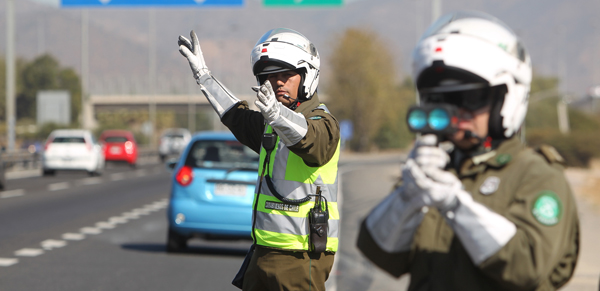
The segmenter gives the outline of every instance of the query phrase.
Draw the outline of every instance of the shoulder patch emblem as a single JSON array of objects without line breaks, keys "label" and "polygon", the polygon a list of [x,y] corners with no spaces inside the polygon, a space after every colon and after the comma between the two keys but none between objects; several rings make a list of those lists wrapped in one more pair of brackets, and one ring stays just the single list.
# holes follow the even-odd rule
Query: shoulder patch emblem
[{"label": "shoulder patch emblem", "polygon": [[547,226],[551,226],[555,225],[560,221],[562,214],[562,204],[559,198],[553,191],[545,190],[540,193],[536,199],[532,207],[532,213],[535,218],[542,224]]},{"label": "shoulder patch emblem", "polygon": [[481,194],[486,195],[490,195],[497,191],[498,188],[500,183],[500,177],[490,176],[483,182],[479,190]]},{"label": "shoulder patch emblem", "polygon": [[323,118],[320,116],[311,116],[313,117],[309,117],[309,119],[314,120],[318,120]]},{"label": "shoulder patch emblem", "polygon": [[511,161],[512,158],[511,155],[507,154],[501,154],[497,156],[496,160],[498,164],[503,165],[504,165]]}]

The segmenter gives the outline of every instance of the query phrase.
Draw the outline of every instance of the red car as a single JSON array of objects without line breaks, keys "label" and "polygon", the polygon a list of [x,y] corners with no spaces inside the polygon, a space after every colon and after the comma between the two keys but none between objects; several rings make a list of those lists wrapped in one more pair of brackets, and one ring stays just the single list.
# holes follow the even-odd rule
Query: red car
[{"label": "red car", "polygon": [[138,154],[138,147],[132,132],[125,130],[106,130],[101,133],[100,140],[104,145],[105,161],[126,161],[130,166],[135,167]]}]

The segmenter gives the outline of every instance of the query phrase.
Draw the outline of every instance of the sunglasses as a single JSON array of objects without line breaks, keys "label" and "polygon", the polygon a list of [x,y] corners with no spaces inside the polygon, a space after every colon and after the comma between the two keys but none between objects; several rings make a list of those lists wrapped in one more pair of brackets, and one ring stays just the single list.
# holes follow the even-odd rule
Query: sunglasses
[{"label": "sunglasses", "polygon": [[448,92],[421,92],[420,98],[423,103],[441,103],[454,105],[460,108],[463,108],[470,111],[475,111],[491,104],[497,90],[504,87],[504,85],[500,85],[498,86],[488,87],[465,90]]}]

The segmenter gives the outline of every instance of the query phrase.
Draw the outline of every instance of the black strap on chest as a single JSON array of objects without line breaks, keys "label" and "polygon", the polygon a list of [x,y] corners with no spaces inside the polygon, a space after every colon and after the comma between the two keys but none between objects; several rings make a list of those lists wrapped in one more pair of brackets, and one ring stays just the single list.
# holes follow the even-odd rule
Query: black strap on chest
[{"label": "black strap on chest", "polygon": [[263,174],[265,169],[267,169],[265,177],[268,187],[270,191],[276,198],[285,203],[294,205],[298,205],[305,202],[311,200],[310,194],[305,197],[300,199],[292,199],[284,197],[278,193],[269,175],[269,171],[268,171],[270,160],[271,154],[277,142],[277,135],[274,133],[265,133],[263,136],[263,147],[266,151],[266,157],[263,164]]}]

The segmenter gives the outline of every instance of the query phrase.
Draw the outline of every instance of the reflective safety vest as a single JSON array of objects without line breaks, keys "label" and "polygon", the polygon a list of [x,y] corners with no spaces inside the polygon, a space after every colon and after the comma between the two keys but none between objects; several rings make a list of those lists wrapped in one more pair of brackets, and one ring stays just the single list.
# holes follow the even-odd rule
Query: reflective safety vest
[{"label": "reflective safety vest", "polygon": [[[326,198],[329,215],[326,251],[337,252],[339,232],[339,213],[337,203],[337,178],[340,149],[339,141],[334,155],[328,163],[319,167],[309,167],[300,157],[289,150],[277,136],[277,143],[271,154],[267,170],[276,191],[284,197],[290,199],[301,199],[310,194],[314,195],[318,186],[320,187],[322,196]],[[254,222],[252,234],[255,242],[259,245],[288,250],[309,250],[309,229],[308,212],[315,206],[314,197],[310,200],[301,204],[293,205],[284,203],[275,197],[266,185],[265,177],[263,178],[262,185],[254,201]],[[261,148],[259,173],[263,173],[263,166],[267,156],[265,148]],[[266,133],[272,133],[272,126],[266,126]]]}]

